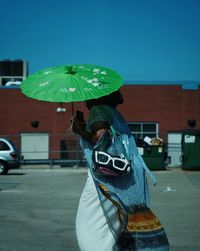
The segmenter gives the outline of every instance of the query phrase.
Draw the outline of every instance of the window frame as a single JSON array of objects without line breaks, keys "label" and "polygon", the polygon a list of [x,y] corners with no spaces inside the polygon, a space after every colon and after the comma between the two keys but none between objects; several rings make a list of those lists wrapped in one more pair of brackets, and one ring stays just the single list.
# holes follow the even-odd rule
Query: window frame
[{"label": "window frame", "polygon": [[[148,122],[130,122],[132,121],[128,122],[127,123],[130,128],[132,134],[135,138],[144,139],[146,135],[147,136],[148,136],[152,135],[151,139],[153,137],[158,137],[159,133],[159,123],[154,121]],[[144,126],[147,125],[155,125],[155,131],[145,131]],[[134,131],[132,130],[131,125],[140,125],[140,131]],[[139,134],[139,138],[138,136]]]}]

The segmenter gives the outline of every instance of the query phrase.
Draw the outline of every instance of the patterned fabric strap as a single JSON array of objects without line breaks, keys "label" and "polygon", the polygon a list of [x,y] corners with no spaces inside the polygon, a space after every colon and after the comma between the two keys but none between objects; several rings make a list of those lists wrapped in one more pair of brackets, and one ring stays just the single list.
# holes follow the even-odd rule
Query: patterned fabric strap
[{"label": "patterned fabric strap", "polygon": [[[125,235],[130,237],[129,238],[129,243],[125,244],[130,247],[136,247],[138,251],[139,250],[158,250],[156,249],[163,250],[169,250],[169,245],[167,237],[165,231],[160,222],[158,219],[149,208],[144,205],[140,205],[142,206],[136,206],[128,216],[128,222],[126,226],[126,230]],[[134,249],[129,249],[132,250]]]}]

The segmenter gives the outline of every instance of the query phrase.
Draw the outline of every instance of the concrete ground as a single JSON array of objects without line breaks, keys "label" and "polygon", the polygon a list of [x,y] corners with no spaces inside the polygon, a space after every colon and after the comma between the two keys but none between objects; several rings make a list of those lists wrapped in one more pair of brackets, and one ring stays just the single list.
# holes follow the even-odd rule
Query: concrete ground
[{"label": "concrete ground", "polygon": [[[74,222],[79,199],[85,183],[87,173],[86,169],[66,168],[54,167],[51,169],[47,166],[25,166],[20,170],[12,170],[5,176],[0,176],[0,251],[79,251],[76,239]],[[196,171],[184,171],[180,169],[170,169],[166,171],[154,171],[158,182],[154,188],[149,179],[152,201],[152,209],[160,219],[164,226],[168,236],[172,251],[200,251],[200,245],[199,241],[200,233],[200,172]]]}]

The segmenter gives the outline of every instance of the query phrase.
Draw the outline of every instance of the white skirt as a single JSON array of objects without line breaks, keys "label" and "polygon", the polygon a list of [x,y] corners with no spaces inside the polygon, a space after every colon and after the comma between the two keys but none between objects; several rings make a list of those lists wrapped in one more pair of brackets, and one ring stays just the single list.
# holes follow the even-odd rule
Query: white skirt
[{"label": "white skirt", "polygon": [[[114,246],[116,241],[116,237],[120,230],[120,226],[118,214],[117,209],[102,193],[98,194],[93,180],[90,173],[89,173],[86,184],[80,199],[76,219],[76,233],[79,246],[81,251],[113,251]],[[101,204],[100,202],[99,195],[101,196]],[[107,224],[109,220],[110,224]]]}]

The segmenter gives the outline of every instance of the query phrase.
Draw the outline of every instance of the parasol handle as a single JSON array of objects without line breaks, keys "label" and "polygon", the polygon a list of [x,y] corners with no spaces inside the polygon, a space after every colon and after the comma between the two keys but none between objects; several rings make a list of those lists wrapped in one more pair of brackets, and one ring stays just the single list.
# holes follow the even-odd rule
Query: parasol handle
[{"label": "parasol handle", "polygon": [[72,133],[73,120],[75,115],[74,110],[74,102],[71,102],[72,115],[71,124],[67,131],[67,134],[71,135]]},{"label": "parasol handle", "polygon": [[74,112],[74,102],[71,102],[72,114],[73,117],[75,113]]}]

